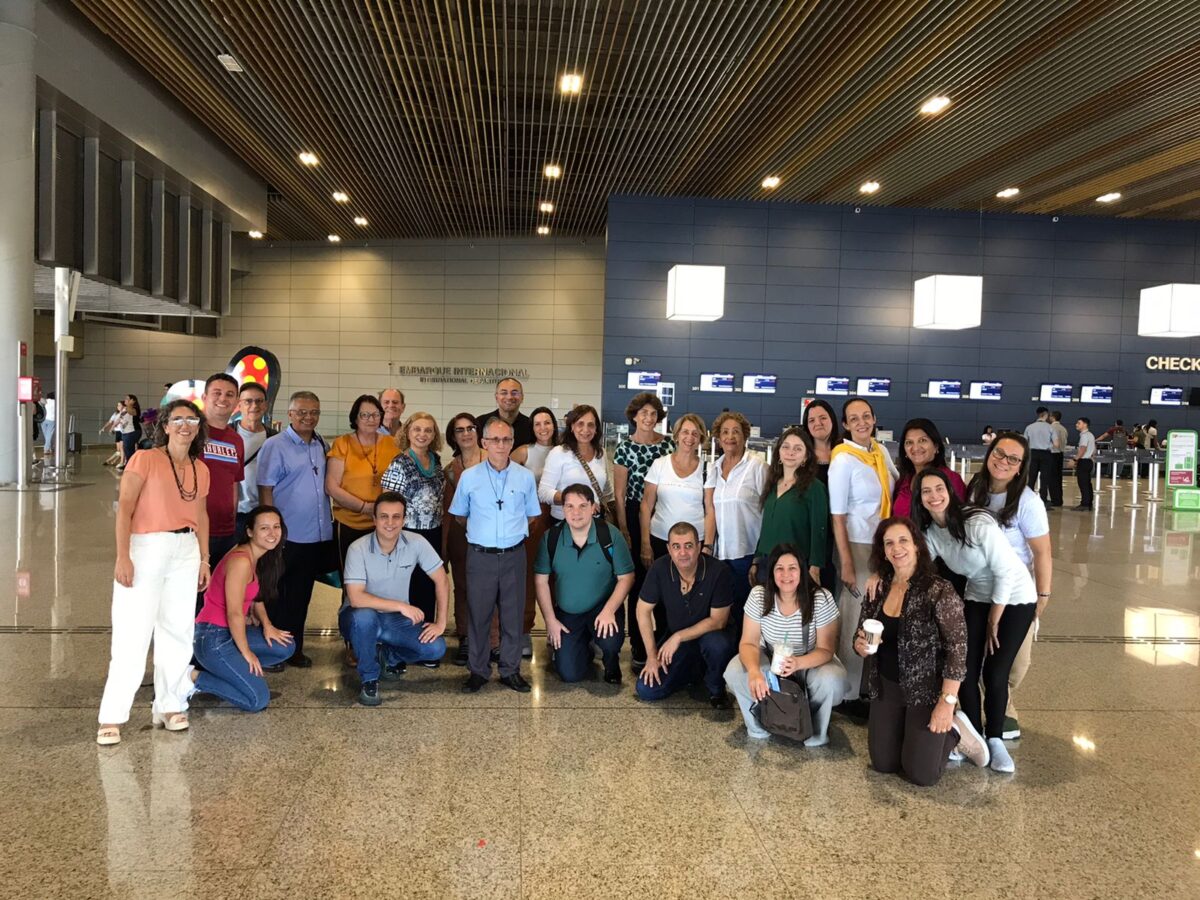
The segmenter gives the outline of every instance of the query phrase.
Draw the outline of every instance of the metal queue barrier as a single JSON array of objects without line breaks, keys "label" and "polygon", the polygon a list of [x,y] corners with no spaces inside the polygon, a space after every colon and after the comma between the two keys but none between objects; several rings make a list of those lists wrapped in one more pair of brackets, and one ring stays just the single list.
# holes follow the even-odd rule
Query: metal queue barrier
[{"label": "metal queue barrier", "polygon": [[1144,464],[1147,468],[1148,483],[1146,487],[1145,503],[1162,503],[1159,487],[1161,467],[1165,459],[1165,453],[1160,450],[1131,449],[1116,450],[1110,448],[1097,451],[1095,458],[1095,488],[1098,492],[1103,486],[1102,476],[1104,464],[1110,466],[1110,479],[1109,490],[1115,492],[1118,487],[1118,479],[1124,466],[1131,466],[1131,500],[1124,507],[1134,509],[1142,508],[1145,504],[1139,501],[1141,470]]}]

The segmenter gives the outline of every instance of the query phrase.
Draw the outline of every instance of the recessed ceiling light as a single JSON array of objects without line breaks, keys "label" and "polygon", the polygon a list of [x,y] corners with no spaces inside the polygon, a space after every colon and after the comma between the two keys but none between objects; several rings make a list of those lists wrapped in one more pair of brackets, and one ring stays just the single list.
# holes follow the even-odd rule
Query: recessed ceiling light
[{"label": "recessed ceiling light", "polygon": [[1096,198],[1097,202],[1106,203],[1111,203],[1121,198],[1121,192],[1111,192],[1102,195]]},{"label": "recessed ceiling light", "polygon": [[240,64],[231,54],[223,53],[217,56],[218,60],[227,71],[233,73],[240,73],[244,71],[243,67]]},{"label": "recessed ceiling light", "polygon": [[369,222],[365,217],[361,216],[356,216],[353,221],[355,225],[362,227],[368,226]]},{"label": "recessed ceiling light", "polygon": [[560,81],[560,90],[563,94],[574,95],[580,94],[582,89],[583,78],[581,74],[575,73],[569,73],[561,76]]},{"label": "recessed ceiling light", "polygon": [[1006,199],[1016,196],[1019,192],[1019,188],[1014,187],[1010,187],[999,191],[996,195],[997,198]]},{"label": "recessed ceiling light", "polygon": [[762,188],[769,190],[777,188],[779,185],[781,180],[779,176],[772,175],[765,177],[761,183]]},{"label": "recessed ceiling light", "polygon": [[949,97],[939,95],[932,98],[927,101],[920,107],[920,113],[931,115],[939,113],[949,106],[952,103]]},{"label": "recessed ceiling light", "polygon": [[342,203],[348,203],[350,199],[348,194],[342,191],[334,191],[332,194],[332,198],[335,202]]},{"label": "recessed ceiling light", "polygon": [[555,179],[560,178],[562,173],[561,167],[556,164],[552,163],[546,165],[544,169],[544,174],[546,178]]},{"label": "recessed ceiling light", "polygon": [[319,161],[318,157],[314,153],[307,151],[301,151],[298,156],[300,162],[306,166],[314,166],[318,165]]},{"label": "recessed ceiling light", "polygon": [[537,227],[537,233],[540,235],[549,235],[551,229],[547,226],[543,225]]},{"label": "recessed ceiling light", "polygon": [[545,213],[553,213],[555,208],[553,203],[549,201],[542,201],[539,205],[539,211]]},{"label": "recessed ceiling light", "polygon": [[880,184],[876,181],[868,181],[859,186],[860,192],[868,194],[875,194],[880,188]]},{"label": "recessed ceiling light", "polygon": [[263,236],[263,232],[256,230],[252,230],[248,232],[249,238],[254,239],[261,239]]},{"label": "recessed ceiling light", "polygon": [[337,243],[341,241],[340,235],[335,234],[329,234],[327,240],[332,243]]}]

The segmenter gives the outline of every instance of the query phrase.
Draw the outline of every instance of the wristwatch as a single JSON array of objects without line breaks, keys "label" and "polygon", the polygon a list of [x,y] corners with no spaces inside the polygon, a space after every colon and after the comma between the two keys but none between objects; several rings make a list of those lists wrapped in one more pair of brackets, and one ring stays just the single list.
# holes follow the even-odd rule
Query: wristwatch
[{"label": "wristwatch", "polygon": [[948,693],[943,694],[941,699],[952,706],[958,703],[958,698],[956,695]]}]

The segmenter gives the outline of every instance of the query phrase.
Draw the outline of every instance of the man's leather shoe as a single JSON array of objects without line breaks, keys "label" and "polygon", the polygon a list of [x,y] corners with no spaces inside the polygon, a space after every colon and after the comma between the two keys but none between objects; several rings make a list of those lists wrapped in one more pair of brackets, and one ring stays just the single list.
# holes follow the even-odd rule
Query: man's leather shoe
[{"label": "man's leather shoe", "polygon": [[296,653],[285,662],[289,665],[298,668],[311,668],[313,664],[311,658],[302,653]]},{"label": "man's leather shoe", "polygon": [[531,686],[519,673],[515,673],[509,676],[500,677],[500,683],[512,690],[521,693],[527,693],[531,691]]},{"label": "man's leather shoe", "polygon": [[273,665],[262,666],[263,671],[267,673],[278,673],[283,672],[285,668],[285,662],[281,662]]},{"label": "man's leather shoe", "polygon": [[488,679],[478,674],[472,673],[464,683],[461,689],[462,693],[476,693],[487,683]]},{"label": "man's leather shoe", "polygon": [[603,679],[607,684],[616,685],[620,685],[622,681],[622,672],[618,663],[610,668],[606,666],[604,672]]}]

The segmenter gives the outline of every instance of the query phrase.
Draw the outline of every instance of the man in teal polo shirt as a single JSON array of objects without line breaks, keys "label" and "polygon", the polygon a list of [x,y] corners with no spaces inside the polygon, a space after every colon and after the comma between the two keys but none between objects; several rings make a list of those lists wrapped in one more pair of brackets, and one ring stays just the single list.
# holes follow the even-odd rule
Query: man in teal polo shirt
[{"label": "man in teal polo shirt", "polygon": [[[564,682],[580,682],[592,665],[592,642],[601,650],[606,683],[620,684],[619,654],[624,638],[624,602],[634,582],[634,564],[627,545],[619,531],[595,520],[597,507],[591,486],[573,483],[562,491],[564,522],[549,529],[540,542],[534,567],[537,599],[547,626],[549,640],[555,651],[555,668]],[[551,590],[551,573],[556,579]]]}]

